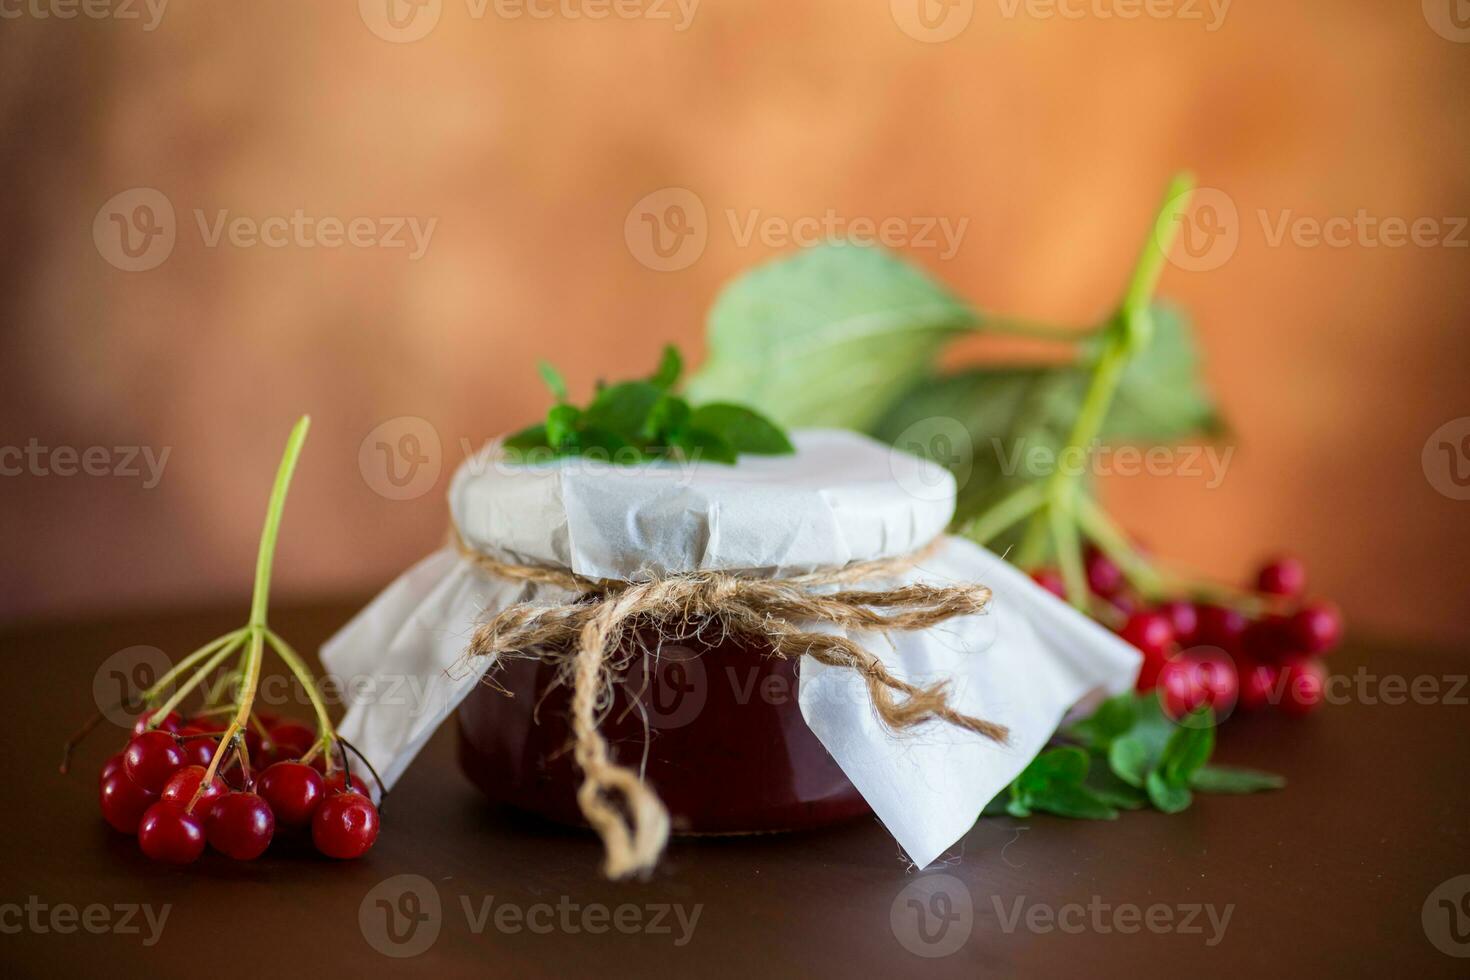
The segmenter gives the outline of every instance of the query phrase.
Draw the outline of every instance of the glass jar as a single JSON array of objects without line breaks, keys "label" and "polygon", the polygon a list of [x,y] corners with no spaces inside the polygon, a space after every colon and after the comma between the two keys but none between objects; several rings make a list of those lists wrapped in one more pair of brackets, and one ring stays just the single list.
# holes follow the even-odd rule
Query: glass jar
[{"label": "glass jar", "polygon": [[[774,656],[768,648],[710,631],[712,643],[694,638],[647,647],[642,636],[619,659],[626,662],[612,682],[612,702],[599,728],[616,762],[640,772],[668,808],[674,834],[735,834],[807,829],[871,813],[868,805],[805,722],[799,706],[796,663]],[[460,761],[463,770],[491,799],[567,824],[584,823],[575,796],[583,777],[573,758],[570,724],[570,686],[558,682],[558,665],[532,658],[507,658],[459,705]]]}]

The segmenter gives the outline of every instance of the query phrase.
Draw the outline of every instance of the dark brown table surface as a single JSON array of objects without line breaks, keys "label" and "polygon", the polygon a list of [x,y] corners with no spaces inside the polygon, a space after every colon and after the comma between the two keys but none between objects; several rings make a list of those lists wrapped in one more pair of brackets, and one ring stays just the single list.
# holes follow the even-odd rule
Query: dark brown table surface
[{"label": "dark brown table surface", "polygon": [[[58,746],[93,707],[92,678],[107,655],[139,643],[178,655],[244,619],[241,610],[12,627],[3,634],[5,820],[0,847],[0,968],[6,976],[368,976],[387,969],[445,976],[839,975],[1054,976],[1470,975],[1470,963],[1439,948],[1470,956],[1470,899],[1456,907],[1470,880],[1437,887],[1470,871],[1470,708],[1464,655],[1390,646],[1350,646],[1331,661],[1336,673],[1377,677],[1303,723],[1272,716],[1237,719],[1223,729],[1218,760],[1283,771],[1292,781],[1283,792],[1251,797],[1205,797],[1184,814],[1128,813],[1115,823],[987,818],[966,836],[943,867],[916,874],[873,819],[803,834],[675,841],[659,873],[646,883],[611,883],[599,878],[597,840],[489,806],[457,772],[452,723],[438,734],[393,792],[376,849],[360,862],[338,863],[274,849],[255,863],[233,863],[214,854],[183,870],[149,863],[132,839],[110,832],[97,813],[95,772],[124,736],[108,725],[82,747],[69,777],[57,774]],[[276,612],[272,622],[304,651],[313,649],[354,611],[340,604]],[[1400,704],[1391,677],[1434,679],[1437,694]],[[386,956],[416,946],[428,947],[411,959]],[[139,906],[164,923],[153,933]]]}]

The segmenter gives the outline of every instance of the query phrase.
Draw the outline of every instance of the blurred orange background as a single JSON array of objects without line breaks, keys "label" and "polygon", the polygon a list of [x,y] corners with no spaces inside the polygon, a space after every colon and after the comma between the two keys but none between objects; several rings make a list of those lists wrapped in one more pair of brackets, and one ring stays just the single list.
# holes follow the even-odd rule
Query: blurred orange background
[{"label": "blurred orange background", "polygon": [[[1161,555],[1233,580],[1280,548],[1307,559],[1315,591],[1340,600],[1356,632],[1448,641],[1470,639],[1470,510],[1444,466],[1470,467],[1470,442],[1435,470],[1430,433],[1470,413],[1470,275],[1470,31],[1453,19],[1456,1],[1223,4],[1126,0],[783,0],[459,0],[141,4],[62,20],[49,0],[0,3],[0,206],[1,446],[46,449],[47,473],[31,462],[0,478],[6,557],[0,611],[8,619],[246,599],[268,487],[288,428],[303,411],[316,423],[287,508],[276,579],[277,602],[373,591],[443,540],[447,478],[468,447],[539,417],[548,399],[532,365],[548,356],[582,393],[598,378],[646,374],[666,340],[701,358],[704,313],[722,282],[791,247],[744,235],[752,220],[927,218],[966,226],[954,254],[913,240],[899,250],[987,311],[1087,324],[1115,303],[1167,176],[1186,166],[1239,209],[1235,250],[1208,269],[1168,268],[1161,291],[1191,308],[1237,450],[1219,487],[1181,476],[1107,479],[1105,499]],[[703,252],[662,272],[637,239],[639,201],[670,187],[691,192],[705,210]],[[441,443],[406,500],[358,452],[382,422],[421,418]],[[125,446],[170,453],[155,487],[146,475],[57,476],[55,448],[96,446],[121,470]],[[426,247],[340,244],[265,221],[296,213],[384,234],[396,217],[416,221]],[[1338,243],[1311,243],[1312,223],[1357,216],[1425,223],[1419,241],[1392,243],[1360,222]],[[174,212],[172,249],[147,270],[160,224],[159,197]],[[958,364],[989,349],[978,339],[951,352]],[[129,255],[114,213],[137,239]]]}]

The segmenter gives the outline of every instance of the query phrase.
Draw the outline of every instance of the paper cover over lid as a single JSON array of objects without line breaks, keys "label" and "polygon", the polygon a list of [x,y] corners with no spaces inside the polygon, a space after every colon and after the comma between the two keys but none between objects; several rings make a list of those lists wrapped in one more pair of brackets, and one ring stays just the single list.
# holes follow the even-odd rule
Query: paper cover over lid
[{"label": "paper cover over lid", "polygon": [[448,492],[454,521],[467,542],[489,554],[518,563],[562,567],[587,577],[631,580],[701,570],[727,570],[781,577],[912,552],[941,534],[954,514],[956,487],[952,475],[942,467],[847,430],[809,430],[792,433],[797,453],[785,456],[742,456],[736,465],[671,461],[625,466],[574,457],[533,464],[506,462],[494,443],[460,465]]}]

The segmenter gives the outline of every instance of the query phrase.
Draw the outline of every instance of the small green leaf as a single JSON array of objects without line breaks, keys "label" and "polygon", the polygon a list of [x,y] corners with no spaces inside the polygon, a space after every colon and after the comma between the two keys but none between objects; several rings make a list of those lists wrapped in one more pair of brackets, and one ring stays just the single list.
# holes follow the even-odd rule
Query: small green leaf
[{"label": "small green leaf", "polygon": [[697,406],[689,418],[689,426],[718,436],[742,453],[772,455],[791,454],[794,448],[785,433],[762,415],[750,409],[737,405],[719,402]]},{"label": "small green leaf", "polygon": [[1092,715],[1076,723],[1067,730],[1066,734],[1094,750],[1105,752],[1115,738],[1125,734],[1134,726],[1137,716],[1135,705],[1137,695],[1130,691],[1108,699],[1101,703]]},{"label": "small green leaf", "polygon": [[1087,773],[1090,761],[1085,751],[1077,747],[1067,746],[1042,752],[1030,763],[1017,779],[1017,783],[1024,791],[1054,783],[1066,783],[1079,784]]},{"label": "small green leaf", "polygon": [[565,404],[559,404],[552,407],[547,414],[545,428],[548,443],[556,450],[562,451],[574,448],[576,444],[576,427],[582,415],[581,409]]},{"label": "small green leaf", "polygon": [[547,361],[542,360],[537,363],[537,368],[543,380],[559,403],[569,402],[568,390],[565,380],[559,371]]},{"label": "small green leaf", "polygon": [[1148,802],[1147,795],[1138,788],[1125,783],[1106,765],[1095,765],[1090,768],[1083,786],[1100,800],[1118,809],[1135,810],[1143,808]]},{"label": "small green leaf", "polygon": [[1215,733],[1211,715],[1207,708],[1183,719],[1167,743],[1156,767],[1171,785],[1188,785],[1191,776],[1207,762],[1214,749]]},{"label": "small green leaf", "polygon": [[727,464],[734,464],[737,459],[737,451],[731,444],[720,436],[695,428],[689,428],[675,435],[672,441],[675,448],[679,449],[684,458],[696,462],[709,462]]},{"label": "small green leaf", "polygon": [[1136,787],[1143,787],[1151,765],[1150,753],[1144,742],[1134,735],[1130,734],[1114,739],[1108,751],[1108,760],[1111,771],[1127,784]]},{"label": "small green leaf", "polygon": [[579,430],[576,438],[577,448],[580,455],[599,458],[622,465],[636,463],[643,459],[642,453],[628,441],[615,432],[587,424]]},{"label": "small green leaf", "polygon": [[649,382],[635,381],[610,385],[599,391],[586,411],[586,423],[619,435],[629,441],[638,438],[653,408],[665,394],[661,389]]},{"label": "small green leaf", "polygon": [[677,384],[683,369],[682,358],[677,348],[672,344],[664,346],[659,365],[653,376],[649,379],[650,383],[664,390],[670,390]]},{"label": "small green leaf", "polygon": [[1032,812],[1025,802],[1019,798],[1014,796],[1006,803],[1006,813],[1011,816],[1018,819],[1025,819],[1032,816]]},{"label": "small green leaf", "polygon": [[1149,772],[1146,782],[1146,787],[1150,801],[1160,811],[1171,814],[1181,812],[1192,804],[1192,794],[1187,785],[1177,784],[1169,782],[1158,769]]},{"label": "small green leaf", "polygon": [[504,449],[522,452],[539,448],[550,448],[545,424],[537,424],[526,428],[505,438],[502,444]]},{"label": "small green leaf", "polygon": [[1117,809],[1102,800],[1080,785],[1068,782],[1056,782],[1032,793],[1029,802],[1032,808],[1059,816],[1076,819],[1113,820],[1119,815]]},{"label": "small green leaf", "polygon": [[687,402],[678,396],[665,394],[655,404],[649,413],[640,433],[645,441],[664,446],[670,445],[673,436],[686,428],[689,423],[691,411]]},{"label": "small green leaf", "polygon": [[1245,794],[1282,788],[1286,783],[1285,777],[1272,773],[1248,768],[1216,765],[1205,765],[1194,772],[1190,779],[1190,786],[1199,792],[1221,794]]}]

